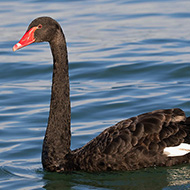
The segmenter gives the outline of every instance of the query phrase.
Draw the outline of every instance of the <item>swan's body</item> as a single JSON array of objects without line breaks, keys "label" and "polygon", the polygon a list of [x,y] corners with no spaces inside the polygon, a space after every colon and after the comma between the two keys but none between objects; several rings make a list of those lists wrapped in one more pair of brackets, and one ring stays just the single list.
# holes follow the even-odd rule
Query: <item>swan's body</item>
[{"label": "swan's body", "polygon": [[157,166],[170,166],[178,164],[190,162],[190,157],[189,148],[185,154],[168,156],[169,149],[164,149],[167,147],[175,147],[183,143],[190,144],[190,118],[186,118],[185,113],[180,109],[159,110],[144,114],[128,119],[122,121],[111,127],[106,129],[94,139],[81,148],[71,151],[70,146],[71,135],[70,128],[70,106],[69,83],[67,49],[64,35],[60,26],[56,21],[48,17],[40,17],[31,22],[26,33],[20,41],[13,48],[14,51],[34,42],[49,41],[54,61],[53,69],[52,92],[48,125],[43,145],[42,160],[43,167],[48,171],[54,171],[58,172],[78,170],[93,171],[124,170],[134,170],[146,167]]}]

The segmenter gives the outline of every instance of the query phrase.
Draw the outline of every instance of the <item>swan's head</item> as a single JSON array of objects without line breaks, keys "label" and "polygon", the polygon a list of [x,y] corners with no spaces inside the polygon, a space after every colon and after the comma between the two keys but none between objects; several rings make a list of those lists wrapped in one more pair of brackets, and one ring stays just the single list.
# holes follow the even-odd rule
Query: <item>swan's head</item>
[{"label": "swan's head", "polygon": [[18,43],[13,46],[13,51],[15,51],[32,43],[37,42],[41,42],[45,41],[50,42],[53,38],[57,31],[57,30],[61,30],[61,28],[57,21],[49,17],[40,17],[32,21],[28,28],[26,32],[23,36]]}]

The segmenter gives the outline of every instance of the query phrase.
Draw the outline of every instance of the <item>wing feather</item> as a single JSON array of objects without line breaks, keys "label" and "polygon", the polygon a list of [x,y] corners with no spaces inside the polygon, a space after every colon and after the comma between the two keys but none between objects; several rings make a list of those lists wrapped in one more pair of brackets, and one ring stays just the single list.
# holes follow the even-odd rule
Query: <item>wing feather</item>
[{"label": "wing feather", "polygon": [[[75,162],[80,163],[81,168],[90,167],[87,169],[94,168],[98,171],[105,170],[109,170],[109,168],[119,170],[119,169],[124,170],[137,169],[142,167],[145,167],[158,162],[160,154],[163,156],[163,151],[165,147],[176,146],[183,142],[188,133],[184,129],[184,123],[186,119],[185,113],[181,110],[177,108],[174,109],[159,110],[136,116],[122,121],[111,127],[104,130],[103,132],[80,149],[73,152],[79,154],[75,157],[79,160]],[[120,165],[116,164],[120,162]],[[88,166],[86,165],[91,164]]]}]

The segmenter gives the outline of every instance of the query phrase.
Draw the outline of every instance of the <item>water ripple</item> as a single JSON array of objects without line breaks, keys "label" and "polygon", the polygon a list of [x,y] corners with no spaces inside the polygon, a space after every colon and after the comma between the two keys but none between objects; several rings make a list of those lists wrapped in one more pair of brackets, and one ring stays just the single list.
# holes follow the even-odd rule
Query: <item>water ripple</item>
[{"label": "water ripple", "polygon": [[82,172],[58,175],[44,172],[41,165],[41,152],[43,139],[47,125],[51,90],[52,64],[52,56],[47,43],[35,44],[16,52],[12,52],[12,46],[19,40],[26,30],[28,23],[36,17],[46,15],[53,17],[60,22],[63,27],[67,40],[69,57],[72,115],[72,148],[77,148],[83,145],[93,138],[106,128],[113,125],[119,121],[139,114],[157,109],[180,107],[189,115],[190,99],[188,91],[190,87],[190,66],[189,62],[190,58],[189,21],[190,15],[189,11],[190,2],[185,0],[178,1],[174,0],[129,0],[125,1],[101,0],[93,1],[85,0],[59,1],[61,0],[51,1],[37,0],[25,1],[21,0],[15,1],[9,0],[0,2],[0,31],[1,35],[0,44],[0,150],[0,189],[51,189],[55,188],[64,189],[137,189],[156,189],[188,189],[190,184],[188,172],[190,166],[178,166],[174,168],[158,168],[146,169],[141,171],[106,173],[96,175]]}]

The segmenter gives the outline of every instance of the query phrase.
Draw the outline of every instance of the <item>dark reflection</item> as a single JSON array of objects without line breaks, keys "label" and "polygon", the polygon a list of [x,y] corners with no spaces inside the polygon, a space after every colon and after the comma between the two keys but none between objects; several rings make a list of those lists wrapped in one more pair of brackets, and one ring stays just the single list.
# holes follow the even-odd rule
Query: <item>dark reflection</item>
[{"label": "dark reflection", "polygon": [[46,181],[46,185],[42,188],[48,189],[46,190],[55,189],[91,189],[112,189],[135,190],[140,188],[142,190],[149,190],[163,189],[163,188],[168,186],[169,185],[168,178],[169,176],[166,167],[165,169],[161,168],[150,168],[148,169],[140,170],[136,171],[124,172],[120,172],[98,173],[76,172],[75,172],[64,174],[50,173],[46,173],[44,176],[44,180]]}]

